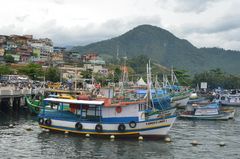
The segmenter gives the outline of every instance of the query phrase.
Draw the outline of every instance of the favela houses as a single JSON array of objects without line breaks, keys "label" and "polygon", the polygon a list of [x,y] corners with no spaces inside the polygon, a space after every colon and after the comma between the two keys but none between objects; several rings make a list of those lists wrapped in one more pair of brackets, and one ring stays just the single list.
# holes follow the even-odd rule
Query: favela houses
[{"label": "favela houses", "polygon": [[0,153],[2,159],[64,158],[143,159],[193,159],[197,158],[212,159],[220,158],[229,159],[235,159],[240,158],[239,146],[240,122],[240,37],[239,9],[240,4],[237,0],[221,1],[151,0],[147,1],[111,0],[100,1],[96,0],[87,1],[71,0],[46,0],[40,1],[20,0],[10,0],[1,2],[0,19]]}]

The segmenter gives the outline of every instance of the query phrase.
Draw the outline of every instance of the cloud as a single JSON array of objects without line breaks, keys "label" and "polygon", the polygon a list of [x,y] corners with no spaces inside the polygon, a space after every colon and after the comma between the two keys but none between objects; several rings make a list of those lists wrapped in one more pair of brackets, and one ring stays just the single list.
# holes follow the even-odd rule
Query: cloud
[{"label": "cloud", "polygon": [[60,5],[64,4],[66,2],[63,0],[54,0],[53,2]]},{"label": "cloud", "polygon": [[141,17],[135,18],[126,19],[128,18],[112,19],[108,20],[100,24],[93,23],[89,23],[83,26],[84,25],[77,25],[68,27],[64,27],[61,25],[54,19],[49,20],[45,22],[39,26],[34,28],[28,29],[24,31],[25,34],[29,33],[34,35],[38,38],[48,37],[52,39],[54,41],[55,45],[86,45],[90,43],[108,39],[118,36],[122,34],[139,25],[146,24],[159,25],[157,26],[161,25],[161,18],[158,16],[145,16]]},{"label": "cloud", "polygon": [[218,2],[221,0],[173,0],[175,5],[174,10],[177,12],[191,12],[200,13],[206,10],[207,8],[208,10],[208,7],[212,5],[218,1]]},{"label": "cloud", "polygon": [[18,16],[17,15],[16,20],[20,22],[24,22],[29,15],[25,15],[23,16]]},{"label": "cloud", "polygon": [[0,11],[0,33],[8,35],[15,34],[32,34],[37,38],[47,37],[52,39],[55,45],[83,45],[115,37],[120,35],[139,25],[148,24],[160,27],[170,31],[175,35],[182,39],[183,38],[187,39],[198,47],[209,46],[222,46],[229,49],[236,49],[240,36],[240,20],[239,22],[240,12],[239,8],[240,2],[237,0],[226,1],[220,0],[152,0],[148,1],[144,0],[135,0],[131,1],[127,0],[90,0],[86,1],[80,0],[17,0],[10,0],[2,2],[3,7]]},{"label": "cloud", "polygon": [[205,34],[212,34],[216,33],[227,32],[232,30],[239,29],[240,27],[240,22],[239,20],[240,14],[233,14],[235,15],[230,14],[219,18],[217,20],[211,21],[210,20],[206,23],[201,24],[197,23],[192,23],[194,24],[188,23],[187,23],[182,26],[181,27],[183,32],[186,34],[200,33]]}]

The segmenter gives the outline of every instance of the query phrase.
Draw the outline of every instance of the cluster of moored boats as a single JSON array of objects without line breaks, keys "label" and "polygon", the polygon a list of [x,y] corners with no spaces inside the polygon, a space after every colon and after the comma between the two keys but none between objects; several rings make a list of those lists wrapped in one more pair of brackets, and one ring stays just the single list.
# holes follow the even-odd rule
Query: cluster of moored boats
[{"label": "cluster of moored boats", "polygon": [[[235,109],[229,108],[224,108],[220,105],[224,102],[222,96],[217,99],[213,102],[204,102],[203,98],[196,97],[189,100],[192,91],[182,87],[168,86],[168,89],[164,88],[159,88],[153,87],[151,80],[151,76],[150,72],[147,76],[147,86],[139,88],[131,88],[119,89],[114,87],[101,89],[98,95],[85,92],[73,95],[72,92],[60,91],[53,90],[38,99],[29,97],[26,97],[26,101],[29,109],[33,114],[37,114],[40,127],[54,131],[60,131],[79,134],[103,136],[110,136],[112,135],[120,137],[139,136],[150,137],[159,137],[166,136],[173,125],[177,116],[176,111],[177,108],[185,108],[185,111],[179,113],[179,117],[197,119],[229,119],[234,118]],[[186,106],[188,102],[191,103]]]}]

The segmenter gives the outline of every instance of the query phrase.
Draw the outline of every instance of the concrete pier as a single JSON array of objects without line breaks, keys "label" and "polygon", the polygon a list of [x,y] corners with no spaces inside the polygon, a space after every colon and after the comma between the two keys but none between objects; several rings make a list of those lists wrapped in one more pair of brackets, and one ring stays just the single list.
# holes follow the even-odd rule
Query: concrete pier
[{"label": "concrete pier", "polygon": [[16,87],[13,87],[9,86],[7,87],[0,87],[0,110],[7,111],[11,110],[16,111],[17,111],[21,108],[20,107],[25,105],[24,95],[31,95],[36,94],[44,90],[39,89],[35,89],[33,90],[28,88],[16,89]]}]

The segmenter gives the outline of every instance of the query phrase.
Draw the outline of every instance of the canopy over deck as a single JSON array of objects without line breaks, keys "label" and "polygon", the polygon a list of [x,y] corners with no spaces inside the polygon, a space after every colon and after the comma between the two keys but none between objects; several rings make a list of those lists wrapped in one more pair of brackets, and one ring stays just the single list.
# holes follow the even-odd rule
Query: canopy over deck
[{"label": "canopy over deck", "polygon": [[104,101],[98,101],[84,100],[77,100],[67,99],[53,98],[47,98],[45,99],[44,100],[44,101],[49,102],[54,102],[63,103],[78,104],[82,104],[97,105],[103,105],[104,103]]}]

